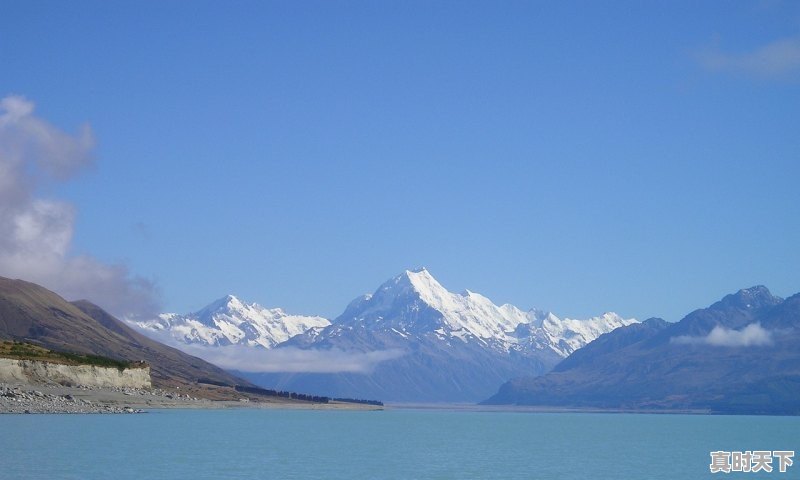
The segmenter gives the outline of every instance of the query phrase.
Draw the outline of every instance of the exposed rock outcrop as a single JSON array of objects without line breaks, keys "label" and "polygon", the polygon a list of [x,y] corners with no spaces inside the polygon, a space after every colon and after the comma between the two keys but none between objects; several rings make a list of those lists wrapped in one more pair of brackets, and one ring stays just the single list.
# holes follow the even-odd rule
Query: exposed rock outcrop
[{"label": "exposed rock outcrop", "polygon": [[84,385],[100,387],[141,388],[151,388],[150,367],[129,368],[121,369],[113,367],[105,367],[93,365],[67,365],[35,360],[25,360],[0,358],[0,382],[20,382],[29,384],[54,383],[65,385]]}]

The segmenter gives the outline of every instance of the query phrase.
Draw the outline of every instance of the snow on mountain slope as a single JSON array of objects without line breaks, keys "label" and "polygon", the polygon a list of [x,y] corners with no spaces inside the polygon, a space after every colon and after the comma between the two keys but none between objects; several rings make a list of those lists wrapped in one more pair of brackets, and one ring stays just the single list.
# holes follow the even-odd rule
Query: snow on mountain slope
[{"label": "snow on mountain slope", "polygon": [[560,350],[565,357],[594,340],[601,335],[617,328],[639,322],[634,319],[625,319],[612,312],[607,312],[602,315],[585,320],[569,319],[561,319],[550,313],[543,323],[542,328],[554,344],[558,342]]},{"label": "snow on mountain slope", "polygon": [[538,325],[536,323],[522,324],[516,329],[515,334],[518,339],[518,344],[514,349],[522,351],[550,348],[562,357],[566,357],[576,350],[586,345],[601,335],[617,328],[639,322],[634,319],[625,319],[612,312],[607,312],[602,315],[583,320],[579,320],[566,318],[562,319],[551,313],[547,313]]},{"label": "snow on mountain slope", "polygon": [[563,358],[602,334],[619,327],[635,323],[636,319],[625,319],[612,312],[586,320],[562,319],[554,314],[533,309],[526,312],[510,304],[498,306],[486,297],[468,290],[461,294],[449,292],[424,268],[412,271],[408,270],[384,283],[373,294],[357,297],[333,323],[322,317],[289,315],[279,308],[268,309],[254,303],[248,304],[231,295],[221,298],[197,312],[185,315],[166,313],[153,320],[132,322],[134,326],[154,336],[168,336],[181,343],[211,346],[239,345],[271,348],[303,333],[292,345],[307,348],[336,346],[342,348],[361,350],[380,349],[387,345],[369,345],[372,340],[362,339],[356,344],[347,344],[348,330],[382,332],[381,337],[402,337],[406,343],[413,339],[437,342],[452,346],[452,341],[475,344],[483,348],[506,354],[513,351],[524,354],[548,349]]},{"label": "snow on mountain slope", "polygon": [[182,343],[212,346],[235,345],[256,346],[270,348],[314,327],[325,327],[331,323],[326,319],[316,316],[289,315],[279,308],[267,309],[255,303],[248,304],[241,301],[233,295],[229,295],[214,302],[197,312],[185,315],[170,313],[162,314],[155,320],[130,322],[146,333],[156,336],[167,335]]},{"label": "snow on mountain slope", "polygon": [[537,310],[524,311],[512,305],[497,305],[482,295],[469,291],[459,294],[448,291],[425,269],[404,272],[381,285],[373,294],[358,297],[326,328],[314,328],[275,347],[274,351],[298,349],[307,353],[337,351],[370,353],[384,351],[401,352],[401,355],[382,361],[366,372],[311,373],[273,371],[244,376],[267,388],[302,391],[341,397],[375,398],[399,402],[468,402],[480,400],[497,391],[497,386],[511,378],[545,373],[576,349],[617,327],[637,322],[611,313],[587,320],[561,319],[555,315]]},{"label": "snow on mountain slope", "polygon": [[[508,305],[501,307],[495,305],[488,299],[476,293],[467,291],[464,295],[454,294],[448,291],[425,269],[414,271],[407,271],[383,284],[374,294],[362,297],[353,302],[348,310],[336,321],[362,321],[371,318],[410,317],[414,315],[404,315],[404,310],[417,311],[423,306],[434,309],[443,315],[441,326],[452,332],[462,331],[481,338],[490,338],[503,336],[504,332],[512,330],[520,323],[527,322],[526,314],[515,307]],[[403,328],[424,328],[421,324],[407,325],[401,321]]]},{"label": "snow on mountain slope", "polygon": [[[521,352],[550,349],[563,358],[603,334],[618,327],[635,323],[636,319],[625,319],[612,312],[586,320],[562,319],[553,314],[533,309],[527,312],[508,304],[498,306],[486,297],[468,290],[462,294],[452,293],[442,286],[425,268],[413,271],[407,271],[383,284],[373,295],[366,295],[353,301],[342,315],[334,320],[334,324],[353,326],[357,325],[361,328],[393,331],[407,338],[433,333],[442,340],[458,339],[463,342],[477,342],[488,348],[503,352]],[[333,333],[340,329],[333,328],[314,333],[316,343],[324,340],[326,331]]]}]

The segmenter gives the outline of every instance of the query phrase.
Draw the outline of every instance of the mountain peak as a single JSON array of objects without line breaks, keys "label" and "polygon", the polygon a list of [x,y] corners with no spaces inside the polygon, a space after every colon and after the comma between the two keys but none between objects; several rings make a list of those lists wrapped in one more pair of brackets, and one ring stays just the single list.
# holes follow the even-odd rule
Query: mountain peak
[{"label": "mountain peak", "polygon": [[223,310],[232,309],[239,309],[243,307],[244,303],[239,298],[232,294],[228,294],[212,302],[197,312],[198,316],[202,313],[211,313]]},{"label": "mountain peak", "polygon": [[738,308],[745,309],[758,308],[766,306],[773,306],[782,302],[781,298],[773,295],[764,285],[758,285],[753,287],[742,289],[735,293],[726,296],[719,302],[715,305],[727,308]]},{"label": "mountain peak", "polygon": [[429,305],[440,310],[443,308],[448,308],[452,305],[454,295],[450,292],[433,277],[427,269],[422,268],[413,271],[407,270],[401,275],[402,283],[408,282],[407,285],[419,295],[420,299]]},{"label": "mountain peak", "polygon": [[403,273],[415,287],[422,288],[438,288],[443,289],[444,287],[432,276],[428,270],[424,268],[413,270],[407,270]]},{"label": "mountain peak", "polygon": [[242,303],[240,299],[236,296],[232,294],[227,294],[222,300],[227,301],[225,302],[229,305],[234,304],[240,304]]},{"label": "mountain peak", "polygon": [[198,320],[207,325],[213,325],[213,319],[214,315],[237,309],[237,307],[241,308],[242,304],[240,300],[234,295],[229,294],[212,302],[201,309],[193,313],[192,316],[196,317]]},{"label": "mountain peak", "polygon": [[739,290],[736,295],[752,297],[758,296],[773,297],[773,296],[766,286],[762,285],[757,285],[752,287],[744,289]]},{"label": "mountain peak", "polygon": [[236,344],[269,348],[309,329],[328,326],[331,322],[323,317],[287,314],[282,308],[266,308],[256,303],[246,303],[234,295],[226,295],[198,311],[184,315],[174,314],[161,314],[158,321],[135,322],[134,325],[147,332],[165,333],[184,343],[210,345],[225,345]]},{"label": "mountain peak", "polygon": [[424,267],[416,270],[406,270],[402,273],[386,282],[375,293],[376,296],[380,297],[381,301],[387,301],[410,294],[418,296],[425,302],[430,304],[450,294]]},{"label": "mountain peak", "polygon": [[430,273],[425,267],[421,267],[421,268],[405,270],[399,277],[405,277],[411,280],[418,278],[420,279],[427,278],[433,279],[433,277]]}]

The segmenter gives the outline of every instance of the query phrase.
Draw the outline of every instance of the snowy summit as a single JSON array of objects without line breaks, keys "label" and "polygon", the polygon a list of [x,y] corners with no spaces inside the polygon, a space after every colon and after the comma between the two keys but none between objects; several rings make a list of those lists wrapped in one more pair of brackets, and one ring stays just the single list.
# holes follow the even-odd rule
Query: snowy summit
[{"label": "snowy summit", "polygon": [[315,316],[289,315],[279,308],[266,308],[254,303],[245,303],[233,295],[227,295],[196,312],[185,315],[170,313],[162,314],[155,320],[134,322],[134,325],[147,333],[157,336],[166,334],[182,343],[212,346],[237,345],[270,348],[314,327],[324,327],[331,324],[326,318]]},{"label": "snowy summit", "polygon": [[536,309],[524,311],[510,304],[498,306],[485,296],[468,290],[461,294],[450,292],[435,279],[426,268],[408,270],[381,285],[374,294],[360,297],[352,302],[341,316],[335,319],[332,326],[315,336],[317,342],[323,341],[328,331],[353,327],[390,332],[406,338],[433,335],[446,342],[456,339],[464,343],[475,342],[487,348],[505,352],[549,349],[562,358],[601,335],[619,327],[635,323],[636,319],[625,319],[612,312],[584,320],[562,319],[552,313],[546,313]]}]

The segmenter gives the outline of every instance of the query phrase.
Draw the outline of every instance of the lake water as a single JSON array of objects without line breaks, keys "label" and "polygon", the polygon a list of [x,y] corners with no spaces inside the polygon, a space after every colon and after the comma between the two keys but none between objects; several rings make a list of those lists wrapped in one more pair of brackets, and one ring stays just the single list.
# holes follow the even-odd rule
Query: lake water
[{"label": "lake water", "polygon": [[[510,479],[676,479],[728,477],[709,473],[709,450],[800,450],[800,417],[779,417],[450,411],[436,410],[329,411],[236,409],[232,410],[160,410],[141,415],[0,415],[0,479],[468,479],[487,478]],[[800,478],[800,459],[785,474],[731,474],[735,478]]]}]

